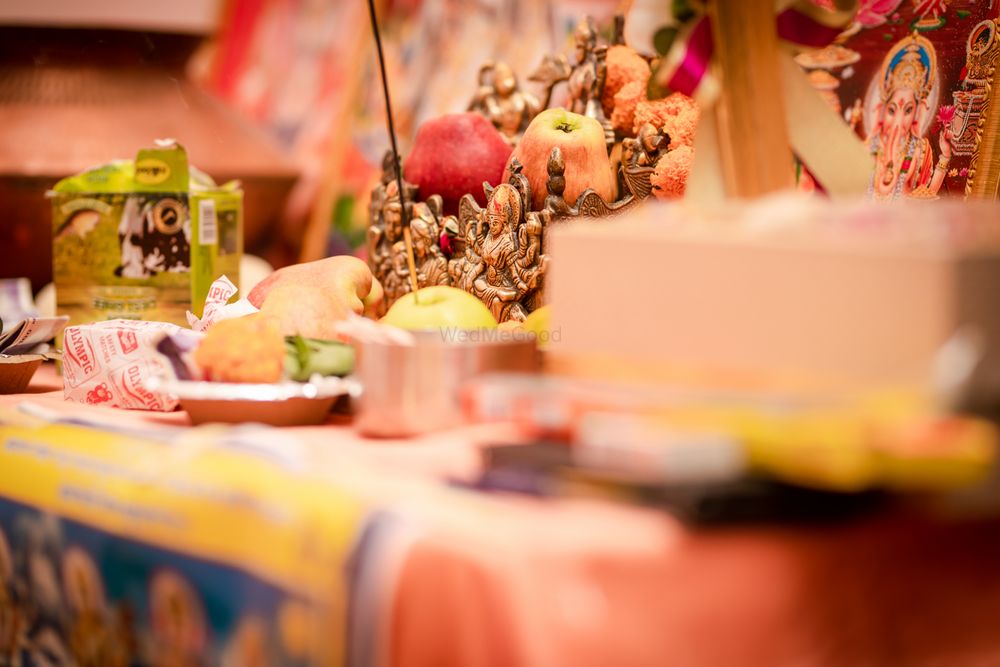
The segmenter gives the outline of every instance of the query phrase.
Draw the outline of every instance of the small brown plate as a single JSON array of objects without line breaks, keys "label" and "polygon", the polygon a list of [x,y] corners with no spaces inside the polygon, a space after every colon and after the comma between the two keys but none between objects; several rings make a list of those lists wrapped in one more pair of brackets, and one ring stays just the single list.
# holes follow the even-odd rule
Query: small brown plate
[{"label": "small brown plate", "polygon": [[55,358],[51,355],[41,354],[29,354],[8,356],[0,354],[0,394],[15,394],[24,392],[41,363],[46,359]]},{"label": "small brown plate", "polygon": [[257,423],[275,426],[316,425],[325,421],[332,407],[339,397],[350,394],[354,385],[353,381],[335,377],[317,378],[308,382],[284,382],[273,384],[244,384],[152,378],[145,383],[148,389],[178,396],[181,405],[195,425],[210,423]]}]

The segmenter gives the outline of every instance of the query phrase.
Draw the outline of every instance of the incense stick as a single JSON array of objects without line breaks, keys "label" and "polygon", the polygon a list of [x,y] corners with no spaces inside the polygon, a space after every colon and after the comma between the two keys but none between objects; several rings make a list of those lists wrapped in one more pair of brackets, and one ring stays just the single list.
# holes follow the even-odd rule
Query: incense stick
[{"label": "incense stick", "polygon": [[410,230],[408,227],[403,227],[403,232],[407,255],[407,262],[409,270],[411,287],[414,293],[414,299],[418,302],[415,261]]},{"label": "incense stick", "polygon": [[401,161],[399,155],[390,96],[380,33],[378,25],[374,0],[368,0],[372,29],[375,41],[384,97],[388,130],[390,140],[401,212],[401,220],[410,272],[410,283],[414,296],[415,301],[419,303],[417,275],[416,277],[414,253],[409,232],[409,223],[404,194],[403,180],[401,173]]}]

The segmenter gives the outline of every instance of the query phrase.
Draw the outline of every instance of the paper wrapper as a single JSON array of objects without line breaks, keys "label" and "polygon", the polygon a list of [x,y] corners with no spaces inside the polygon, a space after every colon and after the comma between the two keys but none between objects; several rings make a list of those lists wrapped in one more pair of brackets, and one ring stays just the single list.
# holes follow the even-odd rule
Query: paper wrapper
[{"label": "paper wrapper", "polygon": [[157,344],[167,336],[179,343],[186,338],[198,338],[215,322],[258,312],[246,299],[227,305],[228,300],[237,292],[236,286],[224,275],[213,282],[206,300],[201,320],[188,311],[187,317],[193,331],[165,322],[126,320],[112,320],[71,327],[65,329],[63,367],[65,399],[82,403],[141,410],[170,411],[178,406],[178,398],[171,394],[149,390],[145,381],[154,376],[176,376],[171,360],[157,350]]},{"label": "paper wrapper", "polygon": [[207,331],[215,322],[240,317],[258,312],[257,308],[245,299],[241,299],[231,304],[226,303],[239,289],[224,275],[214,281],[210,289],[204,306],[202,319],[197,318],[192,312],[188,311],[186,315],[189,324],[194,331],[199,332]]},{"label": "paper wrapper", "polygon": [[63,359],[64,399],[77,402],[123,408],[159,411],[172,411],[179,403],[175,396],[150,391],[143,385],[146,379],[155,375],[173,374],[169,362],[156,351],[156,342],[165,335],[195,335],[189,331],[170,323],[129,320],[113,320],[71,327],[65,330]]}]

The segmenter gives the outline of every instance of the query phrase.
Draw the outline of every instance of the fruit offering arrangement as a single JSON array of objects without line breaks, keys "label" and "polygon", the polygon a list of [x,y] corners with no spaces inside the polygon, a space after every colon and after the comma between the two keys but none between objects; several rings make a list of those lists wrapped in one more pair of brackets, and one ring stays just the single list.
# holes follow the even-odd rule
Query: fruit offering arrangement
[{"label": "fruit offering arrangement", "polygon": [[[253,289],[246,298],[227,304],[238,290],[224,275],[214,282],[200,319],[189,313],[190,329],[159,321],[111,320],[67,327],[63,343],[64,394],[67,400],[110,407],[166,411],[176,408],[180,391],[164,389],[163,381],[203,385],[280,385],[289,393],[301,392],[303,382],[322,387],[341,387],[334,380],[354,372],[356,352],[336,326],[351,316],[361,317],[382,299],[382,291],[363,260],[344,256],[279,269]],[[212,395],[226,396],[221,388]]]},{"label": "fruit offering arrangement", "polygon": [[[573,217],[602,217],[627,211],[649,196],[673,200],[683,195],[693,157],[692,146],[700,110],[692,99],[677,93],[661,100],[646,100],[652,61],[622,43],[620,20],[612,46],[600,44],[593,23],[587,18],[576,29],[574,63],[564,56],[548,56],[529,79],[545,87],[543,100],[522,90],[512,70],[505,63],[488,63],[481,68],[478,88],[466,113],[445,115],[421,125],[402,169],[402,207],[396,161],[390,152],[384,159],[382,180],[371,195],[366,249],[369,266],[385,290],[385,308],[416,288],[452,285],[483,301],[497,322],[521,322],[544,304],[544,278],[549,264],[545,231],[551,224]],[[566,83],[565,106],[549,106],[559,84]]]},{"label": "fruit offering arrangement", "polygon": [[[64,341],[65,399],[109,407],[170,412],[179,404],[190,412],[195,400],[231,411],[228,417],[207,410],[203,418],[230,421],[262,421],[288,426],[289,414],[261,415],[264,405],[304,399],[332,402],[338,396],[353,393],[357,383],[344,376],[356,376],[360,368],[357,344],[418,347],[414,331],[425,334],[425,342],[469,347],[480,339],[462,333],[494,329],[499,325],[484,303],[468,292],[441,284],[407,294],[382,315],[384,290],[362,259],[346,255],[280,268],[255,286],[246,297],[234,301],[238,288],[223,275],[213,283],[200,318],[188,312],[189,329],[168,322],[121,320],[101,321],[67,328]],[[505,337],[534,344],[548,309],[540,309],[524,323],[526,334]],[[319,409],[309,412],[310,423],[321,421],[326,413]]]}]

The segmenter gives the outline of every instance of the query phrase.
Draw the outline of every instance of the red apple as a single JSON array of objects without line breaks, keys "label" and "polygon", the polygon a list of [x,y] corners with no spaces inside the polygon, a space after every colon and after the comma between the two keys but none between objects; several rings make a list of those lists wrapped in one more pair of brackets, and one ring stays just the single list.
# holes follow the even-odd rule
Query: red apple
[{"label": "red apple", "polygon": [[481,206],[487,205],[483,189],[484,180],[494,186],[500,183],[506,163],[512,149],[495,127],[478,112],[448,114],[426,122],[418,129],[413,148],[405,162],[403,172],[405,180],[418,186],[422,200],[436,193],[443,197],[445,214],[457,214],[458,200],[466,193],[472,194]]},{"label": "red apple", "polygon": [[542,112],[533,119],[510,158],[502,178],[505,183],[510,175],[510,160],[517,159],[523,166],[522,174],[528,178],[532,195],[532,210],[541,210],[547,195],[548,159],[553,148],[559,146],[565,162],[565,177],[566,185],[563,196],[568,204],[573,205],[578,197],[590,187],[611,204],[615,197],[615,181],[607,151],[603,127],[597,120],[559,108],[553,108]]}]

